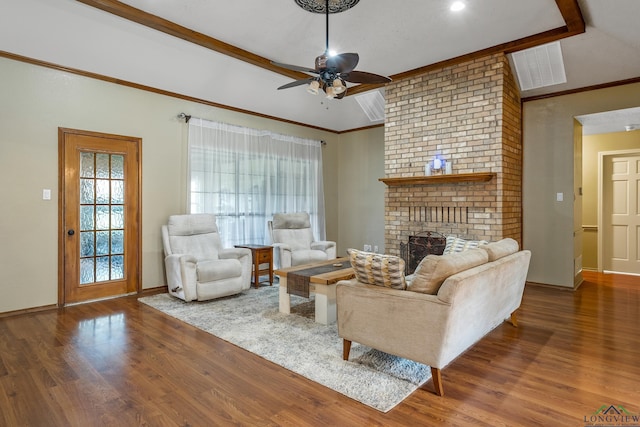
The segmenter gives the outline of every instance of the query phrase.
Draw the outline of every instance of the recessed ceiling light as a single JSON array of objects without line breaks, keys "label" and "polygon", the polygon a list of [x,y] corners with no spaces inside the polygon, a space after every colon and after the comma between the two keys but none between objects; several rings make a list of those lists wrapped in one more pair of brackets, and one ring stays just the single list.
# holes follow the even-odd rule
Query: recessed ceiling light
[{"label": "recessed ceiling light", "polygon": [[456,1],[451,5],[450,9],[451,11],[456,12],[463,10],[466,6],[462,1]]}]

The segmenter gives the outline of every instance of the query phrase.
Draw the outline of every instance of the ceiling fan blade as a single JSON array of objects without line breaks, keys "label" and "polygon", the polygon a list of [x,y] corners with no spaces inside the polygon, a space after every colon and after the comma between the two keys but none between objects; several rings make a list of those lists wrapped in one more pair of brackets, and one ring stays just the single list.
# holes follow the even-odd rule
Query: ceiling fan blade
[{"label": "ceiling fan blade", "polygon": [[366,83],[370,84],[379,83],[386,83],[391,82],[391,79],[388,77],[366,72],[360,71],[353,71],[341,76],[345,81],[353,83]]},{"label": "ceiling fan blade", "polygon": [[306,79],[297,80],[279,87],[277,88],[278,90],[283,89],[294,87],[301,85],[307,84],[316,79],[315,77],[310,77]]},{"label": "ceiling fan blade", "polygon": [[352,71],[357,65],[359,61],[359,55],[356,53],[345,53],[332,56],[327,58],[326,63],[326,67],[335,69],[339,73],[348,73]]},{"label": "ceiling fan blade", "polygon": [[291,70],[305,72],[309,73],[318,74],[316,70],[311,68],[294,65],[275,62],[276,61],[271,61],[271,65],[272,64],[279,67]]}]

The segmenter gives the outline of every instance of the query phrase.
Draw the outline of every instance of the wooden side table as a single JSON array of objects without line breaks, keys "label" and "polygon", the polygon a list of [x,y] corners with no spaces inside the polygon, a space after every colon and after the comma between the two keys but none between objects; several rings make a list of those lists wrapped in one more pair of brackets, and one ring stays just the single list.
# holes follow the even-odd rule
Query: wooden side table
[{"label": "wooden side table", "polygon": [[[273,282],[273,246],[253,245],[235,245],[236,248],[245,248],[251,250],[253,262],[253,274],[254,278],[253,280],[255,288],[259,288],[260,276],[269,274],[269,285],[271,286]],[[261,269],[260,264],[268,264],[268,267]]]}]

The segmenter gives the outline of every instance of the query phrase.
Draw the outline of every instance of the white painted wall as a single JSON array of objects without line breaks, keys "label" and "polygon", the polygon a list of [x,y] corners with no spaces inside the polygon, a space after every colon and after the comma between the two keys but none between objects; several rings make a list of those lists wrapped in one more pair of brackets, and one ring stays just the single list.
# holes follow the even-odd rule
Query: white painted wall
[{"label": "white painted wall", "polygon": [[341,135],[339,151],[340,162],[339,174],[339,202],[338,206],[339,226],[338,254],[346,257],[346,250],[350,248],[363,249],[364,244],[378,247],[378,252],[384,253],[384,230],[385,226],[384,207],[384,199],[385,185],[377,179],[384,177],[384,127],[379,127],[368,130],[348,133]]},{"label": "white painted wall", "polygon": [[[581,115],[640,106],[640,83],[626,85],[525,102],[523,106],[523,149],[524,155],[523,178],[523,246],[533,251],[528,279],[530,281],[566,287],[574,287],[574,251],[582,246],[574,241],[574,224],[580,224],[579,218],[574,219],[574,117]],[[564,195],[564,201],[558,202],[555,196],[561,191]],[[576,203],[583,203],[577,195]]]},{"label": "white painted wall", "polygon": [[[0,313],[56,304],[57,298],[58,144],[57,127],[66,127],[142,138],[143,289],[164,285],[160,227],[170,214],[184,212],[186,196],[186,148],[183,123],[175,117],[181,111],[199,117],[328,141],[323,152],[327,225],[327,238],[337,241],[340,255],[349,247],[361,247],[365,243],[379,246],[384,251],[384,185],[377,180],[384,175],[384,132],[382,128],[337,134],[207,106],[7,59],[0,58],[0,214]],[[533,252],[529,280],[559,286],[573,287],[574,225],[573,200],[573,116],[638,106],[640,83],[524,103],[523,133],[524,155],[523,199],[524,209],[524,246]],[[52,201],[41,200],[44,188],[52,189]],[[556,202],[556,192],[565,193],[564,202]]]},{"label": "white painted wall", "polygon": [[[186,151],[185,124],[176,118],[180,111],[198,117],[327,141],[323,153],[326,197],[327,237],[332,240],[338,240],[338,213],[337,167],[340,135],[199,104],[7,59],[0,59],[0,207],[0,313],[51,305],[57,303],[58,223],[58,126],[142,138],[142,285],[144,289],[164,285],[164,275],[160,228],[170,214],[186,212]],[[51,201],[42,200],[42,189],[52,189]]]}]

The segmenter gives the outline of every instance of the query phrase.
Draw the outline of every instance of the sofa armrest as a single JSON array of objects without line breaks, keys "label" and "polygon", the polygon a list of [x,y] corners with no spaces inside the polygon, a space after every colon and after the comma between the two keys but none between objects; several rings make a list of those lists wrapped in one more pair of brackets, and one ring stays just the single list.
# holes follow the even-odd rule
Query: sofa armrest
[{"label": "sofa armrest", "polygon": [[290,245],[283,243],[273,243],[272,245],[274,248],[274,264],[276,269],[280,268],[284,268],[291,267],[291,249]]},{"label": "sofa armrest", "polygon": [[167,279],[167,286],[170,293],[186,301],[190,301],[196,298],[196,267],[197,261],[194,256],[182,254],[170,254],[165,257],[165,264]]},{"label": "sofa armrest", "polygon": [[224,259],[239,259],[244,256],[251,258],[251,250],[246,248],[223,248],[218,251],[219,258]]},{"label": "sofa armrest", "polygon": [[246,248],[224,248],[218,251],[218,255],[220,259],[239,259],[242,269],[242,289],[245,290],[250,288],[251,282],[251,276],[253,265],[252,253],[250,249]]},{"label": "sofa armrest", "polygon": [[332,241],[315,241],[311,243],[311,249],[320,250],[325,251],[336,246],[336,243]]},{"label": "sofa armrest", "polygon": [[327,253],[328,259],[336,259],[336,242],[332,241],[315,241],[310,244],[311,249],[317,250],[321,250]]},{"label": "sofa armrest", "polygon": [[165,264],[167,281],[167,285],[170,292],[175,292],[182,291],[182,283],[181,274],[180,259],[181,255],[177,254],[172,254],[165,257]]},{"label": "sofa armrest", "polygon": [[440,351],[445,344],[446,332],[450,308],[450,304],[444,302],[434,295],[425,294],[364,284],[354,279],[347,281],[340,281],[337,285],[337,319],[339,336],[347,340],[359,343],[379,350],[438,368],[445,367],[440,365]]},{"label": "sofa armrest", "polygon": [[290,245],[283,243],[273,243],[272,246],[278,250],[281,251],[286,251],[291,252],[291,248]]}]

